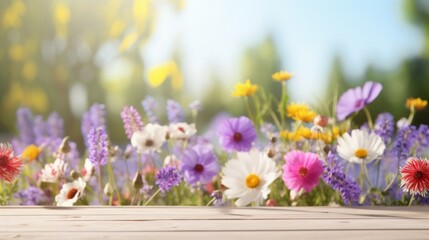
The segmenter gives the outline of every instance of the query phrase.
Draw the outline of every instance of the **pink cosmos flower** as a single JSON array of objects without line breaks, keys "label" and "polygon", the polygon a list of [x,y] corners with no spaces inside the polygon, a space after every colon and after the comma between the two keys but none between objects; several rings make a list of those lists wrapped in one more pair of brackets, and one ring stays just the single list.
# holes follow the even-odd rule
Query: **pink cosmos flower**
[{"label": "pink cosmos flower", "polygon": [[319,159],[317,155],[313,153],[294,150],[287,153],[284,157],[286,162],[283,166],[283,175],[282,177],[285,184],[288,188],[297,192],[301,191],[302,188],[307,192],[309,192],[318,185],[319,181],[324,169],[322,163]]}]

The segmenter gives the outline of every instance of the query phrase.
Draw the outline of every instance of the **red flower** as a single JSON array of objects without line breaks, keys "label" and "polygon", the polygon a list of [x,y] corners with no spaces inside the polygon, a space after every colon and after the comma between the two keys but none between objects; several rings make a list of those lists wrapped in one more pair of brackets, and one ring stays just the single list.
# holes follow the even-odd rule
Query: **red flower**
[{"label": "red flower", "polygon": [[22,164],[22,162],[20,158],[14,155],[13,151],[10,145],[6,144],[1,144],[0,142],[0,181],[4,181],[11,182],[20,172]]},{"label": "red flower", "polygon": [[424,197],[429,190],[429,161],[426,159],[421,159],[409,157],[405,165],[400,171],[402,175],[401,185],[404,191],[409,191],[412,195],[418,193]]}]

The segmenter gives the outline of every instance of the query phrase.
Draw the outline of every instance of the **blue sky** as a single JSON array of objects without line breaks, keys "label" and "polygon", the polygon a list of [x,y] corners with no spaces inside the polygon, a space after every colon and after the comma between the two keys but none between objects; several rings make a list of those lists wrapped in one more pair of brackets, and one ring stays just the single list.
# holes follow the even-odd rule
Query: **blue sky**
[{"label": "blue sky", "polygon": [[156,30],[148,43],[142,51],[142,55],[149,66],[158,64],[170,59],[175,49],[179,49],[181,58],[181,67],[191,92],[197,95],[210,85],[207,78],[207,73],[214,70],[232,90],[234,83],[245,79],[238,79],[241,54],[247,48],[258,44],[268,35],[272,35],[283,63],[283,70],[293,71],[296,76],[290,83],[292,98],[297,101],[313,102],[315,96],[321,96],[324,91],[324,84],[327,80],[334,56],[339,55],[343,61],[346,72],[351,77],[360,77],[367,65],[372,64],[384,70],[394,70],[404,58],[418,54],[423,46],[422,33],[416,28],[405,20],[402,9],[403,0],[298,0],[187,0],[184,9],[178,13],[169,5],[162,4],[158,6],[158,20]]}]

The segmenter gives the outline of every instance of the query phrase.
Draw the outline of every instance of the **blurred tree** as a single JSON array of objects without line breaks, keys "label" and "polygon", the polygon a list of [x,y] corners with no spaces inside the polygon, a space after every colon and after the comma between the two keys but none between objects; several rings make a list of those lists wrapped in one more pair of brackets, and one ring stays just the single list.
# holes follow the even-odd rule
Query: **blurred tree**
[{"label": "blurred tree", "polygon": [[[37,114],[47,115],[51,111],[57,111],[65,120],[66,131],[74,141],[80,141],[80,115],[94,102],[107,104],[109,126],[117,126],[120,122],[119,112],[124,105],[139,105],[148,90],[143,80],[145,65],[139,51],[145,44],[155,28],[157,4],[172,4],[180,10],[183,6],[183,0],[173,0],[162,2],[155,2],[151,0],[96,0],[92,1],[76,0],[59,0],[38,2],[27,0],[8,0],[0,2],[0,106],[2,114],[0,121],[0,132],[11,132],[15,127],[15,112],[19,106],[27,106]],[[110,127],[111,135],[115,138],[123,134],[123,129]]]},{"label": "blurred tree", "polygon": [[[405,106],[406,99],[410,97],[420,97],[427,100],[429,99],[429,1],[423,0],[405,0],[404,3],[405,14],[410,22],[421,28],[424,34],[424,46],[420,55],[408,59],[404,59],[400,66],[396,70],[389,72],[383,71],[370,65],[367,69],[363,77],[359,79],[351,79],[344,75],[338,58],[334,60],[331,77],[328,85],[328,89],[338,89],[340,94],[350,87],[361,85],[366,81],[371,80],[383,83],[383,91],[376,101],[369,106],[375,118],[377,113],[384,111],[389,111],[394,115],[396,120],[402,117],[408,117],[409,111]],[[422,123],[429,124],[429,110],[417,113],[414,119],[414,123],[418,124]],[[356,122],[361,123],[366,119],[362,116],[359,116]],[[331,96],[331,90],[329,90],[326,96]],[[339,80],[337,76],[341,76]]]}]

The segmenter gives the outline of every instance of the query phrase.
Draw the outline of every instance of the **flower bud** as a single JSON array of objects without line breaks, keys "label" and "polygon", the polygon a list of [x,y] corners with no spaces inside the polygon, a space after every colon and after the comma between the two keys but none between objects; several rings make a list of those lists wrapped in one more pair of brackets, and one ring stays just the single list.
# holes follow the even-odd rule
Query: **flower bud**
[{"label": "flower bud", "polygon": [[77,180],[80,176],[80,175],[77,171],[73,170],[70,171],[70,176],[73,180]]},{"label": "flower bud", "polygon": [[70,152],[71,150],[71,148],[69,142],[69,137],[65,137],[62,141],[60,145],[59,150],[61,153],[66,154]]},{"label": "flower bud", "polygon": [[275,155],[275,151],[272,149],[270,149],[267,154],[267,155],[269,158],[273,158]]},{"label": "flower bud", "polygon": [[266,206],[268,206],[272,207],[277,206],[277,204],[276,200],[272,199],[268,199],[266,202]]},{"label": "flower bud", "polygon": [[104,193],[107,197],[111,197],[113,194],[113,189],[110,183],[106,183],[106,184],[104,188]]},{"label": "flower bud", "polygon": [[321,115],[317,115],[314,119],[313,123],[318,126],[322,127],[326,127],[327,126],[329,122],[329,118],[325,116]]},{"label": "flower bud", "polygon": [[137,189],[141,189],[143,186],[143,180],[142,175],[138,172],[137,172],[134,178],[132,183],[134,188]]}]

